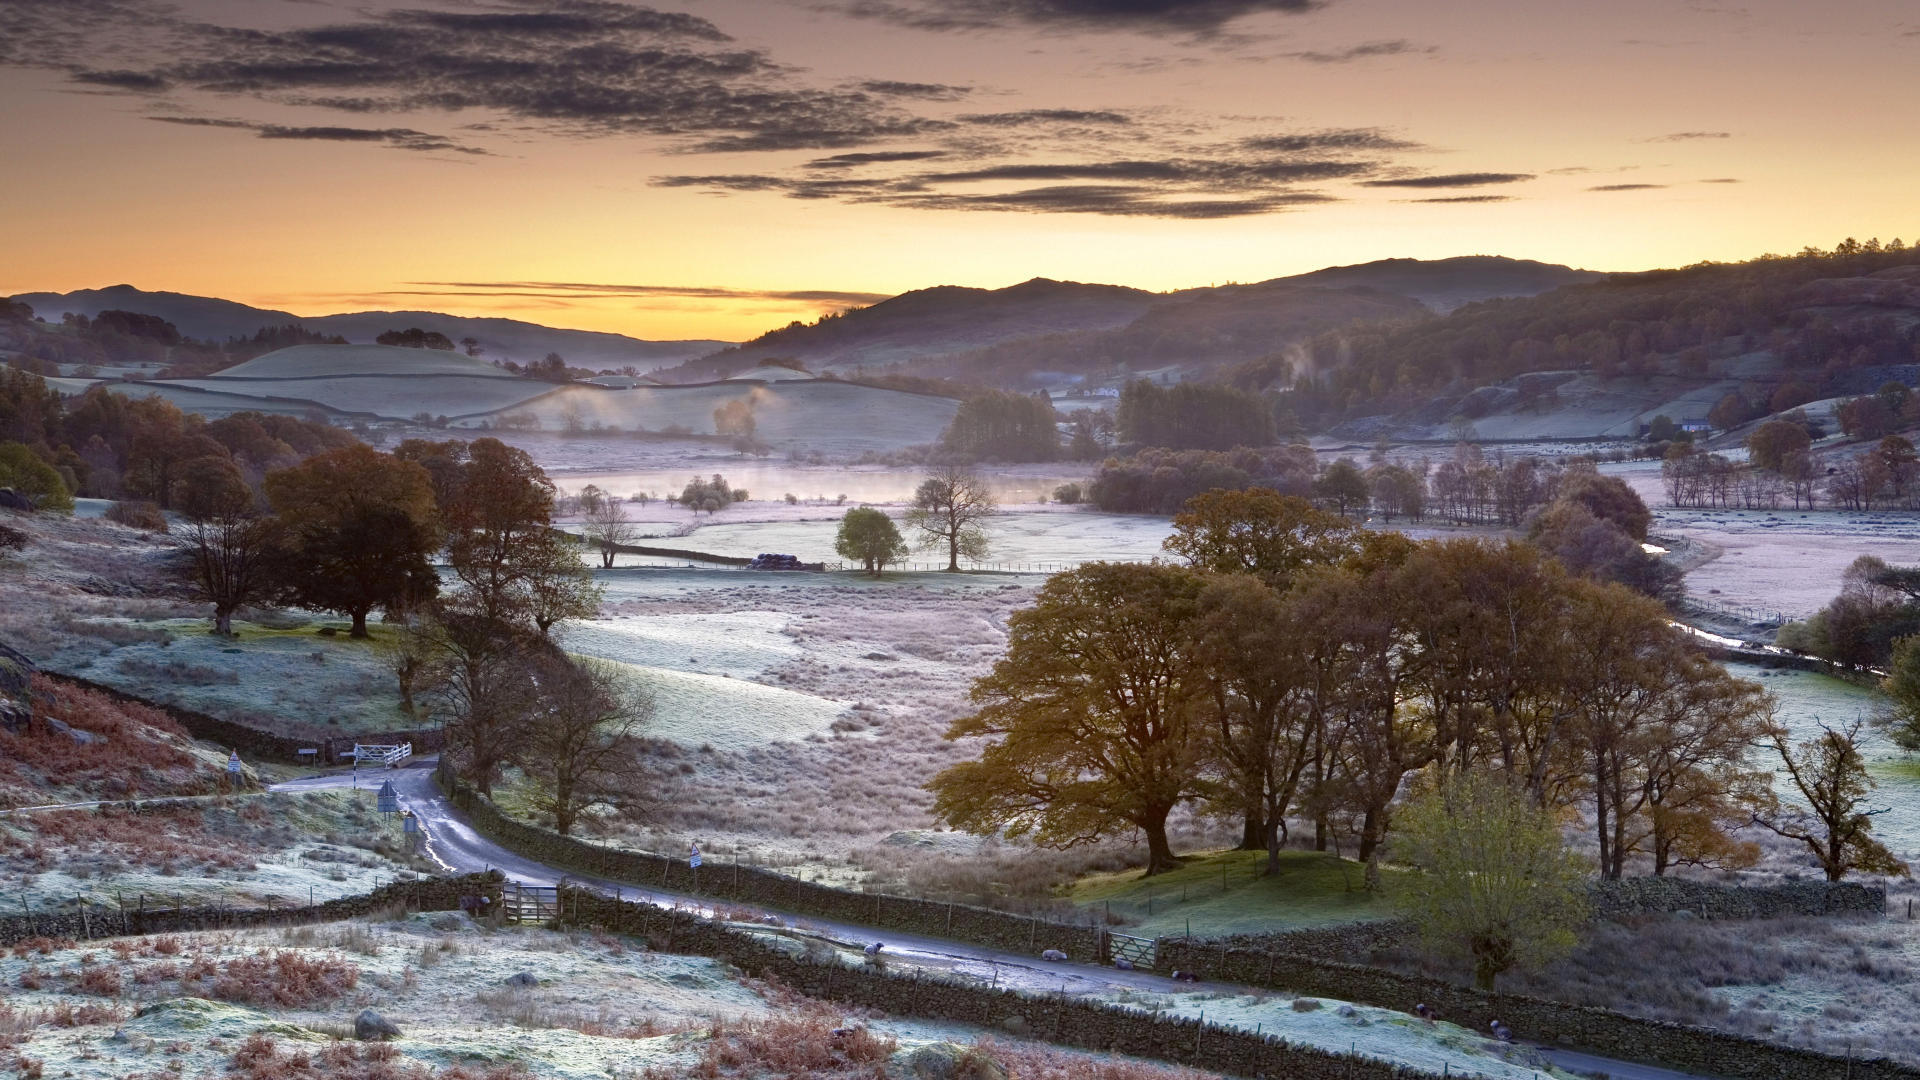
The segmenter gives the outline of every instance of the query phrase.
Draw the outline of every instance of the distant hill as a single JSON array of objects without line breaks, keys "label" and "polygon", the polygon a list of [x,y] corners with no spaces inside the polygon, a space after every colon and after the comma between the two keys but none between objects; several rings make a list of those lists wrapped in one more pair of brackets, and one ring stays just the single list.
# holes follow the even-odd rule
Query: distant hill
[{"label": "distant hill", "polygon": [[1391,259],[1347,266],[1333,267],[1275,280],[1291,284],[1327,288],[1367,288],[1409,297],[1443,314],[1466,304],[1487,299],[1533,296],[1567,285],[1598,281],[1606,274],[1561,265],[1493,256],[1466,256],[1437,260]]},{"label": "distant hill", "polygon": [[217,342],[247,337],[263,327],[297,324],[317,333],[338,334],[355,343],[371,343],[381,332],[414,327],[443,334],[456,342],[471,336],[480,342],[486,359],[532,361],[557,352],[573,366],[593,369],[673,365],[729,345],[715,340],[648,341],[611,333],[555,328],[519,320],[457,316],[424,311],[364,312],[321,316],[301,316],[278,310],[257,308],[222,299],[169,292],[151,292],[123,284],[106,288],[65,293],[25,293],[11,298],[30,305],[36,314],[56,323],[68,311],[92,317],[105,310],[124,310],[154,315],[172,323],[187,337]]},{"label": "distant hill", "polygon": [[1484,255],[1435,261],[1390,260],[1259,282],[1154,293],[1118,286],[1036,279],[998,290],[945,286],[909,292],[871,306],[828,316],[811,325],[797,323],[663,373],[666,378],[691,382],[727,376],[769,357],[792,358],[817,371],[890,367],[902,372],[1018,387],[1054,381],[1062,374],[1112,374],[1173,366],[1190,375],[1263,357],[1321,332],[1356,322],[1417,319],[1489,298],[1526,296],[1603,276],[1562,266]]}]

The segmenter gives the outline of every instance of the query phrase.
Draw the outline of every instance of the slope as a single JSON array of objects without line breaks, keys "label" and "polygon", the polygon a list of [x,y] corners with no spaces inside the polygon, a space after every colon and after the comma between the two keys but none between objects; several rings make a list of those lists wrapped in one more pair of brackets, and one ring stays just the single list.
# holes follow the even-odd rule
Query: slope
[{"label": "slope", "polygon": [[1391,259],[1329,268],[1275,280],[1291,284],[1327,288],[1368,288],[1410,297],[1443,314],[1468,303],[1496,298],[1533,296],[1567,285],[1598,281],[1606,274],[1554,264],[1496,256],[1464,256],[1437,260]]},{"label": "slope", "polygon": [[713,340],[649,341],[617,334],[557,328],[512,319],[458,316],[424,311],[364,312],[322,316],[301,316],[280,310],[259,308],[222,299],[161,291],[149,291],[123,284],[100,289],[58,293],[24,293],[11,298],[30,305],[38,315],[57,323],[66,312],[94,316],[105,310],[123,310],[155,315],[172,323],[187,337],[218,342],[250,336],[263,327],[299,324],[312,331],[345,336],[352,341],[371,343],[383,331],[415,327],[441,333],[455,341],[475,337],[488,356],[529,362],[556,351],[576,367],[605,368],[670,364],[709,353],[728,343]]}]

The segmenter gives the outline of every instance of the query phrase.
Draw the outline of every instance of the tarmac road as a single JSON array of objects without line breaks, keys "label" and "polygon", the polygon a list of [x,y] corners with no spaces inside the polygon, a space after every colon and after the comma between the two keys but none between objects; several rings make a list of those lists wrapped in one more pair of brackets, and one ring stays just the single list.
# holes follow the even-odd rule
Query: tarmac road
[{"label": "tarmac road", "polygon": [[[917,966],[940,969],[990,984],[1035,992],[1102,995],[1122,988],[1168,994],[1190,991],[1194,986],[1144,971],[1124,971],[1082,963],[1050,963],[1027,956],[964,943],[889,932],[881,934],[869,927],[792,915],[752,905],[728,903],[727,912],[758,911],[792,931],[860,949],[877,940],[884,943],[886,954]],[[426,853],[448,871],[463,873],[499,868],[509,879],[530,885],[554,885],[562,880],[662,906],[712,911],[705,900],[625,882],[616,882],[568,873],[516,854],[479,835],[432,781],[435,759],[423,758],[396,769],[362,769],[357,780],[351,771],[331,772],[274,785],[274,791],[322,790],[355,786],[372,790],[392,780],[403,808],[412,811],[427,836]],[[1712,1080],[1704,1075],[1526,1043],[1568,1072],[1609,1076],[1613,1080]],[[1257,993],[1257,988],[1207,983],[1208,990]]]}]

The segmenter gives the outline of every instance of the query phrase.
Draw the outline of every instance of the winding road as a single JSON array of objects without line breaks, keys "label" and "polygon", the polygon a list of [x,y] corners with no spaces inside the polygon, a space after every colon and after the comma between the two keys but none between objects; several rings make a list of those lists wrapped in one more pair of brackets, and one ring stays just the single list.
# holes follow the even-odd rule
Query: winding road
[{"label": "winding road", "polygon": [[[1193,986],[1144,971],[1125,971],[1079,963],[1051,963],[982,946],[891,932],[881,936],[871,927],[792,915],[754,906],[728,903],[725,910],[734,918],[743,910],[759,912],[768,923],[854,949],[882,941],[887,955],[918,967],[944,971],[990,984],[1032,992],[1102,995],[1124,990],[1171,994],[1190,992]],[[271,790],[292,792],[356,787],[372,790],[391,780],[403,808],[412,811],[426,836],[426,854],[447,871],[461,873],[498,868],[510,879],[528,885],[552,885],[562,881],[657,905],[712,912],[703,899],[638,885],[572,874],[513,853],[478,833],[433,782],[434,758],[424,758],[397,769],[330,772],[274,785]],[[1603,1075],[1618,1080],[1711,1080],[1707,1076],[1527,1043],[1555,1066],[1572,1073]],[[1266,993],[1256,988],[1209,983],[1208,990],[1252,994]]]}]

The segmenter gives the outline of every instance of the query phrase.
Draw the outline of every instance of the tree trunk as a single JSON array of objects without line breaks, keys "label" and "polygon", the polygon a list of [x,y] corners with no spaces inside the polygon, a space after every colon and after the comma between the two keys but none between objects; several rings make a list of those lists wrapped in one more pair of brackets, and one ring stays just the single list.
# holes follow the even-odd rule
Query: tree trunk
[{"label": "tree trunk", "polygon": [[1163,811],[1155,818],[1143,824],[1142,829],[1146,836],[1149,848],[1149,857],[1146,876],[1151,876],[1178,868],[1179,862],[1171,850],[1166,827],[1167,812]]},{"label": "tree trunk", "polygon": [[608,544],[602,548],[602,555],[603,569],[613,569],[616,552],[612,545]]},{"label": "tree trunk", "polygon": [[1236,850],[1249,851],[1264,850],[1267,845],[1266,836],[1269,830],[1265,828],[1260,811],[1250,810],[1245,813],[1243,820],[1243,836]]},{"label": "tree trunk", "polygon": [[216,607],[214,621],[215,623],[214,632],[217,636],[230,637],[234,634],[231,625],[233,610],[222,607]]},{"label": "tree trunk", "polygon": [[350,637],[360,639],[368,639],[367,621],[368,609],[361,609],[351,612],[352,622]]},{"label": "tree trunk", "polygon": [[958,572],[958,537],[957,528],[949,535],[949,551],[950,557],[947,572]]}]

